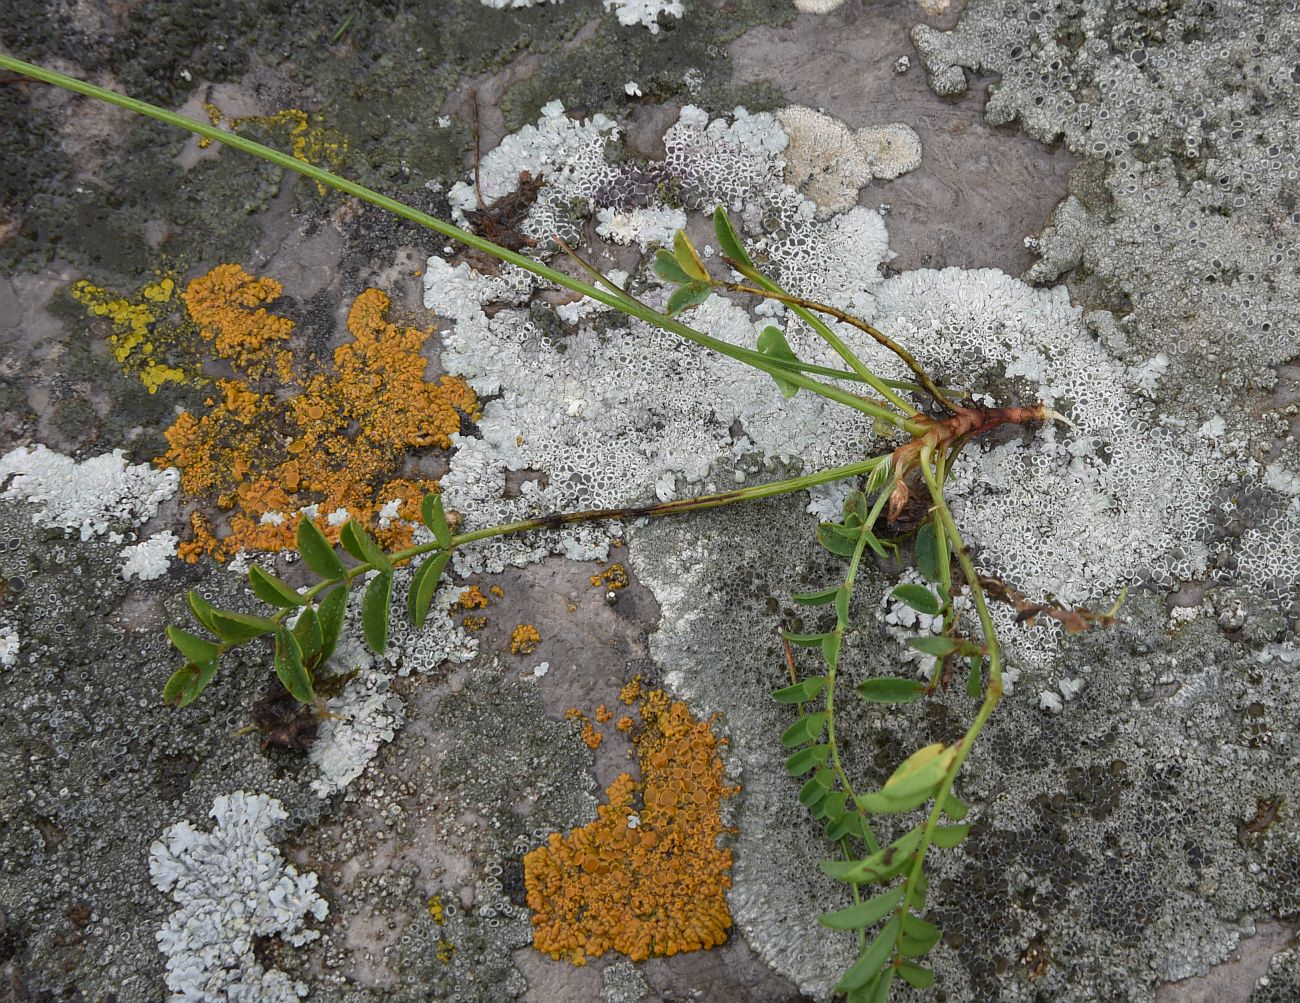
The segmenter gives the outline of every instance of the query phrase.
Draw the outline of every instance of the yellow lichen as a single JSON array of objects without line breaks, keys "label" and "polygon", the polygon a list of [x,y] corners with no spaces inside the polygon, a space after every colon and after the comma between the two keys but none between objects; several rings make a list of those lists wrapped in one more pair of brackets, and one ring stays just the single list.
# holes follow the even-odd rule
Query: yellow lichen
[{"label": "yellow lichen", "polygon": [[443,897],[440,893],[432,895],[427,901],[427,908],[431,917],[438,926],[444,925],[445,921],[445,909]]},{"label": "yellow lichen", "polygon": [[[322,167],[337,174],[344,165],[348,148],[347,138],[341,131],[325,125],[321,116],[293,108],[284,109],[269,115],[228,118],[215,104],[205,103],[203,107],[213,125],[224,125],[232,131],[237,131],[246,126],[256,126],[270,132],[274,137],[289,141],[292,156],[300,161]],[[213,141],[202,137],[198,142],[199,148],[206,148]],[[324,196],[328,188],[317,181],[317,193]]]},{"label": "yellow lichen", "polygon": [[614,563],[598,575],[590,576],[591,587],[603,587],[612,591],[620,590],[628,586],[630,580],[626,568],[620,563]]},{"label": "yellow lichen", "polygon": [[462,621],[461,626],[466,630],[473,632],[477,632],[482,630],[487,626],[488,622],[487,617],[476,615],[467,615]]},{"label": "yellow lichen", "polygon": [[455,952],[455,945],[451,942],[445,939],[441,939],[436,942],[435,949],[435,955],[438,961],[445,964],[450,962],[454,956]]},{"label": "yellow lichen", "polygon": [[695,720],[683,703],[672,703],[662,691],[639,693],[642,729],[634,738],[642,780],[623,774],[609,786],[595,821],[566,835],[552,834],[547,844],[524,856],[526,898],[533,914],[535,948],[578,965],[614,949],[635,961],[723,944],[731,921],[723,893],[730,885],[731,851],[716,845],[725,828],[719,811],[723,800],[739,789],[724,785],[722,764],[710,723]]},{"label": "yellow lichen", "polygon": [[505,594],[503,589],[498,585],[493,584],[489,588],[489,592],[495,597],[499,598],[504,597]]},{"label": "yellow lichen", "polygon": [[170,448],[158,462],[178,466],[185,493],[208,498],[230,513],[228,530],[222,534],[206,517],[192,518],[193,537],[179,553],[191,562],[204,552],[223,560],[240,551],[275,551],[292,547],[300,509],[314,505],[315,521],[330,539],[337,539],[338,526],[348,515],[370,526],[385,546],[408,545],[423,494],[436,488],[435,483],[396,477],[410,449],[450,446],[450,436],[459,430],[461,412],[477,417],[478,405],[473,391],[460,379],[444,376],[436,383],[424,381],[426,362],[420,352],[430,332],[396,325],[386,318],[390,300],[381,290],[367,289],[354,300],[346,320],[351,339],[333,352],[333,369],[305,375],[289,343],[295,324],[265,307],[282,293],[278,281],[251,276],[237,265],[221,265],[189,284],[182,297],[193,324],[234,375],[215,380],[216,391],[201,415],[183,412],[165,433]]},{"label": "yellow lichen", "polygon": [[85,280],[75,282],[70,291],[71,296],[93,316],[104,318],[109,324],[108,343],[114,359],[126,373],[137,375],[151,395],[167,382],[185,383],[197,375],[193,349],[193,329],[178,314],[174,301],[175,283],[171,277],[165,276],[157,281],[146,284],[132,297],[116,295]]},{"label": "yellow lichen", "polygon": [[514,628],[510,642],[510,653],[515,654],[533,654],[541,640],[540,634],[532,624],[521,624]]}]

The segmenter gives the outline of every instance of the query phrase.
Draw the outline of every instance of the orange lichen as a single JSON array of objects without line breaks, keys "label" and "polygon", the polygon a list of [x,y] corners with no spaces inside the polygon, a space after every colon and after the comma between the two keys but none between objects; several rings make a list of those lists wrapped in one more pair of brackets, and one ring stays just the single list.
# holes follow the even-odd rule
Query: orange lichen
[{"label": "orange lichen", "polygon": [[505,594],[503,589],[498,585],[494,585],[489,586],[489,591],[495,598],[502,598]]},{"label": "orange lichen", "polygon": [[234,375],[215,380],[216,391],[200,416],[184,411],[165,433],[170,447],[159,463],[178,466],[185,493],[210,498],[229,513],[229,531],[222,536],[208,519],[192,519],[193,539],[182,546],[181,555],[191,562],[204,552],[225,560],[239,551],[275,551],[292,547],[300,511],[306,508],[332,541],[348,515],[372,527],[381,542],[390,547],[408,545],[422,498],[436,483],[395,477],[410,449],[450,446],[450,436],[459,430],[461,412],[477,418],[479,406],[472,390],[458,378],[443,377],[436,383],[424,381],[426,362],[420,352],[430,332],[396,325],[386,318],[390,300],[381,290],[367,289],[353,302],[346,322],[351,339],[333,352],[333,370],[300,375],[303,364],[289,346],[294,322],[269,312],[265,306],[282,293],[278,281],[253,277],[236,265],[221,265],[189,284],[182,297],[193,323]]},{"label": "orange lichen", "polygon": [[480,615],[467,615],[462,621],[461,626],[466,630],[473,632],[477,632],[482,630],[488,625],[488,618]]},{"label": "orange lichen", "polygon": [[711,723],[694,720],[685,704],[671,702],[662,691],[638,692],[642,729],[634,738],[642,780],[623,774],[609,786],[595,821],[566,835],[552,834],[547,844],[524,855],[525,885],[534,928],[534,947],[543,952],[579,965],[612,949],[636,960],[717,946],[725,941],[731,920],[723,893],[730,885],[731,851],[716,845],[725,828],[719,811],[723,800],[739,789],[726,786]]},{"label": "orange lichen", "polygon": [[612,591],[620,590],[628,586],[630,580],[626,568],[620,563],[614,563],[599,574],[590,577],[591,587],[603,587]]},{"label": "orange lichen", "polygon": [[541,640],[540,634],[532,624],[522,624],[515,627],[510,640],[510,653],[515,654],[533,654]]},{"label": "orange lichen", "polygon": [[620,717],[616,723],[617,730],[625,733],[631,730],[634,724],[633,719],[629,716],[625,715]]},{"label": "orange lichen", "polygon": [[460,592],[458,604],[461,609],[467,610],[487,608],[489,601],[476,584]]},{"label": "orange lichen", "polygon": [[643,694],[642,681],[641,675],[637,674],[626,684],[621,688],[619,696],[620,701],[626,705],[632,705],[642,698]]},{"label": "orange lichen", "polygon": [[598,705],[595,715],[596,722],[606,723],[612,719],[612,714],[605,704]]}]

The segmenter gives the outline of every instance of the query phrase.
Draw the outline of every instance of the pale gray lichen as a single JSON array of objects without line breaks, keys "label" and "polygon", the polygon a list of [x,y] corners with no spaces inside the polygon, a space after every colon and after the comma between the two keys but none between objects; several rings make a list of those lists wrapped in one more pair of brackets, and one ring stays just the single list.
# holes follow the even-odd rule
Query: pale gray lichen
[{"label": "pale gray lichen", "polygon": [[0,668],[10,668],[17,664],[18,657],[21,645],[20,638],[16,628],[0,619]]},{"label": "pale gray lichen", "polygon": [[298,947],[320,935],[304,926],[305,915],[324,920],[329,904],[316,893],[316,874],[302,874],[284,861],[271,836],[288,817],[279,800],[242,791],[216,797],[210,814],[216,824],[210,832],[203,832],[184,821],[169,827],[150,848],[149,872],[155,887],[171,896],[178,906],[157,934],[159,948],[167,957],[167,984],[173,1003],[209,1003],[217,999],[240,1003],[291,1003],[307,995],[307,987],[275,969],[266,970],[253,954],[255,938],[277,936]]},{"label": "pale gray lichen", "polygon": [[176,554],[179,538],[169,530],[164,530],[140,542],[123,548],[119,555],[123,561],[120,570],[124,578],[128,580],[135,578],[142,581],[154,580],[165,574],[169,568],[171,560]]},{"label": "pale gray lichen", "polygon": [[639,25],[646,27],[653,35],[660,31],[659,18],[661,14],[667,17],[680,18],[684,12],[683,0],[603,0],[605,10],[615,12],[620,24],[628,26]]},{"label": "pale gray lichen", "polygon": [[1041,259],[1028,273],[1034,281],[1053,281],[1073,267],[1072,284],[1080,298],[1118,313],[1114,348],[1133,360],[1165,351],[1179,376],[1171,396],[1188,412],[1227,416],[1234,435],[1268,437],[1273,430],[1237,401],[1252,387],[1272,384],[1271,367],[1300,353],[1300,117],[1297,113],[1295,52],[1300,49],[1300,20],[1294,0],[1276,4],[1190,2],[1176,5],[1118,5],[1096,0],[1052,7],[1027,0],[973,0],[950,33],[919,25],[912,32],[934,90],[945,95],[966,89],[965,68],[999,77],[990,89],[984,116],[996,126],[1017,121],[1028,134],[1047,143],[1060,137],[1071,151],[1092,162],[1074,174],[1073,197],[1064,202],[1035,244]]},{"label": "pale gray lichen", "polygon": [[309,748],[309,759],[321,775],[311,782],[311,789],[324,799],[341,790],[362,774],[382,743],[390,742],[405,720],[404,702],[389,688],[390,676],[374,667],[374,658],[364,645],[349,634],[342,637],[328,665],[331,672],[352,675],[341,693],[326,700],[325,705],[328,715],[319,722],[316,739]]},{"label": "pale gray lichen", "polygon": [[29,502],[39,506],[31,515],[34,524],[77,532],[83,540],[106,533],[114,525],[138,526],[154,516],[162,503],[173,496],[179,484],[179,472],[173,468],[158,469],[148,464],[129,464],[122,448],[80,462],[38,444],[35,448],[17,447],[0,458],[0,484],[9,481],[0,498]]}]

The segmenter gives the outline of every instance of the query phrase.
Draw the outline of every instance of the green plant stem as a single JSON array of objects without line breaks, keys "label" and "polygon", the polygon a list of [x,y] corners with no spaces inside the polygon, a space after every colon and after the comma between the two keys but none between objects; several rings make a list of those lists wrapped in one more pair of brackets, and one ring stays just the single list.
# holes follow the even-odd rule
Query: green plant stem
[{"label": "green plant stem", "polygon": [[[524,532],[558,528],[565,525],[602,520],[647,518],[702,510],[804,490],[810,487],[867,473],[889,458],[888,454],[823,471],[760,485],[669,502],[636,507],[585,510],[551,515],[494,526],[452,536],[450,549],[481,540]],[[372,563],[362,563],[349,568],[343,578],[323,580],[300,594],[307,600],[338,584],[350,585],[354,579],[376,569]],[[392,567],[404,564],[417,557],[443,549],[435,540],[396,551],[388,557]],[[278,623],[291,608],[278,610],[270,619]]]},{"label": "green plant stem", "polygon": [[830,345],[860,378],[874,388],[892,404],[906,414],[914,414],[916,409],[892,391],[891,385],[866,366],[832,329],[811,311],[818,305],[788,293],[778,284],[754,268],[724,256],[724,262],[756,284],[759,288],[746,287],[740,284],[723,282],[714,283],[725,289],[777,300],[786,304],[820,336]]},{"label": "green plant stem", "polygon": [[657,311],[580,280],[347,179],[256,142],[168,110],[22,60],[0,55],[0,67],[125,109],[247,153],[369,203],[395,215],[559,285],[713,351],[746,364],[819,395],[902,428],[905,422],[900,416],[842,390],[772,363],[767,355],[711,337]]},{"label": "green plant stem", "polygon": [[[827,680],[825,688],[825,704],[827,736],[834,771],[848,798],[855,806],[857,795],[842,764],[835,735],[834,714],[834,699],[840,648],[846,624],[837,616],[835,629],[837,657],[833,663],[828,663]],[[860,536],[851,559],[848,571],[842,587],[851,595],[860,563],[866,548],[870,526],[866,526]],[[869,851],[873,854],[880,848],[872,830],[864,818],[862,825],[866,844]]]},{"label": "green plant stem", "polygon": [[[751,280],[758,282],[761,288],[756,288],[737,283],[722,283],[723,287],[730,291],[774,299],[792,306],[805,319],[810,311],[825,314],[861,330],[900,358],[916,376],[926,393],[942,406],[954,414],[958,410],[909,352],[871,324],[847,312],[831,305],[795,296],[784,291],[757,272],[729,259],[723,260]],[[824,324],[820,324],[819,331],[854,369],[860,372],[866,368],[838,337]],[[916,411],[904,402],[899,401],[895,404],[910,412]]]},{"label": "green plant stem", "polygon": [[[980,581],[962,541],[942,494],[941,485],[932,466],[932,450],[924,449],[921,455],[920,467],[930,493],[936,518],[941,520],[960,563],[980,619],[990,670],[984,699],[974,719],[960,742],[952,763],[942,778],[920,839],[897,912],[903,918],[912,907],[926,856],[953,785],[976,739],[991,716],[1002,696],[1002,677],[999,645]],[[898,944],[903,934],[901,923],[895,939],[894,954],[898,956]]]}]

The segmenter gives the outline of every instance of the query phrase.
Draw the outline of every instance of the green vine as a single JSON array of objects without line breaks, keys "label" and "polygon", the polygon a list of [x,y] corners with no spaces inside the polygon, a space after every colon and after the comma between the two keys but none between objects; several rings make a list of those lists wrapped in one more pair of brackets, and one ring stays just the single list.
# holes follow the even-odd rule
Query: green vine
[{"label": "green vine", "polygon": [[[907,351],[869,324],[832,306],[794,296],[761,272],[747,254],[721,208],[712,217],[725,264],[746,282],[713,277],[683,231],[655,257],[654,272],[674,287],[665,311],[654,310],[556,241],[595,282],[585,282],[336,175],[219,128],[10,57],[0,56],[0,67],[113,104],[235,148],[349,195],[770,375],[787,398],[803,390],[850,408],[908,439],[890,452],[825,471],[756,486],[658,505],[562,513],[454,534],[438,495],[425,498],[421,517],[433,540],[387,554],[361,524],[350,520],[340,531],[341,548],[358,563],[349,566],[310,519],[299,521],[297,551],[319,582],[301,591],[253,565],[248,572],[250,588],[275,611],[264,617],[217,609],[191,590],[188,607],[209,638],[169,625],[167,635],[187,661],[165,684],[164,699],[177,706],[187,706],[214,680],[224,652],[265,637],[272,642],[275,673],[291,697],[323,714],[321,670],[339,640],[351,588],[365,578],[361,621],[366,642],[378,653],[388,644],[394,568],[414,565],[406,612],[417,628],[423,625],[444,569],[455,550],[474,541],[596,520],[654,517],[723,506],[863,477],[863,489],[849,493],[841,520],[818,525],[817,540],[849,565],[840,585],[791,597],[798,605],[834,607],[834,625],[821,633],[783,633],[786,644],[818,651],[825,671],[800,679],[788,646],[790,682],[772,694],[798,715],[780,738],[790,776],[804,779],[798,797],[842,855],[821,865],[826,874],[850,886],[854,904],[819,917],[824,927],[856,933],[859,956],[836,985],[851,1003],[883,1003],[897,978],[920,990],[933,985],[934,972],[920,963],[942,934],[924,916],[928,851],[954,847],[969,835],[968,808],[952,791],[963,764],[1002,696],[1001,653],[985,590],[1026,610],[1054,615],[1069,631],[1113,622],[1116,609],[1102,615],[1021,601],[1009,587],[978,576],[943,494],[949,469],[966,443],[1000,425],[1034,425],[1059,416],[1042,406],[996,408],[966,407],[962,395],[938,385]],[[967,691],[983,701],[962,738],[954,745],[930,744],[907,757],[877,791],[858,793],[845,769],[836,735],[837,676],[855,581],[867,551],[883,558],[895,546],[876,531],[882,516],[895,525],[923,488],[928,503],[913,546],[916,567],[928,584],[895,587],[891,597],[941,621],[940,633],[910,638],[910,646],[932,659],[930,681],[873,676],[856,688],[867,703],[908,704],[936,692],[963,660],[968,666]],[[766,326],[751,350],[720,341],[683,323],[678,317],[718,290],[781,301],[835,351],[847,370],[799,361],[780,327]],[[854,326],[897,355],[913,374],[907,382],[880,377],[852,351],[823,318]],[[883,846],[871,826],[907,814],[918,821]],[[977,617],[978,637],[965,636],[956,598],[967,595]],[[903,394],[926,396],[942,417],[928,416]],[[851,392],[821,378],[865,385],[875,397]]]}]

